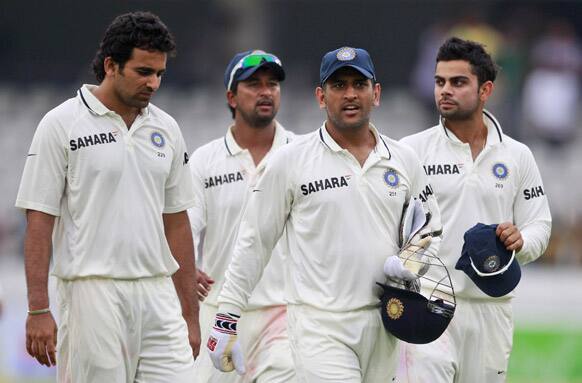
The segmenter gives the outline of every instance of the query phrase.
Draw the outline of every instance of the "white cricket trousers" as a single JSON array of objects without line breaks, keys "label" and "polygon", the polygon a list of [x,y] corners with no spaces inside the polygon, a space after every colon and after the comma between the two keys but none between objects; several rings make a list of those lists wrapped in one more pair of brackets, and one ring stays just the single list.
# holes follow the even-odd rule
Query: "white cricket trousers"
[{"label": "white cricket trousers", "polygon": [[403,349],[398,374],[398,382],[413,383],[500,383],[506,381],[509,358],[512,347],[513,325],[512,305],[510,300],[499,302],[470,300],[457,298],[457,305],[455,314],[447,329],[440,338],[428,344],[418,345],[403,343]]},{"label": "white cricket trousers", "polygon": [[181,308],[171,277],[157,277],[132,280],[121,280],[90,278],[71,281],[59,280],[57,286],[60,319],[57,344],[57,382],[64,383],[145,383],[191,382],[195,381],[193,373],[193,353],[189,344],[187,326],[181,314]]},{"label": "white cricket trousers", "polygon": [[288,305],[288,323],[290,340],[298,381],[304,383],[334,382],[351,383],[391,383],[395,377],[398,358],[398,346],[400,342],[386,331],[383,326],[379,308],[362,309],[348,312],[330,312],[303,305]]},{"label": "white cricket trousers", "polygon": [[243,311],[237,327],[238,339],[244,354],[246,373],[241,377],[235,371],[227,373],[217,370],[213,365],[206,346],[210,330],[213,325],[217,307],[211,304],[201,303],[200,318],[202,338],[202,344],[200,354],[195,363],[195,373],[200,382],[209,383],[296,383],[295,372],[287,332],[287,311],[286,306],[275,306],[252,310]]}]

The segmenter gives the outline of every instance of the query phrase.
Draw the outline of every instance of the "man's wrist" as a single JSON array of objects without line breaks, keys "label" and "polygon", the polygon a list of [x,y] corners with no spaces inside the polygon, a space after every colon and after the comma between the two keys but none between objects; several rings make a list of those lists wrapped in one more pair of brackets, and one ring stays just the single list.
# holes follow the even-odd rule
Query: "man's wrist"
[{"label": "man's wrist", "polygon": [[226,313],[235,315],[239,317],[240,317],[242,311],[241,308],[233,304],[227,303],[221,303],[218,308],[218,313]]},{"label": "man's wrist", "polygon": [[31,316],[46,314],[46,313],[50,313],[50,307],[45,308],[36,310],[29,310],[27,311],[28,315],[33,315]]}]

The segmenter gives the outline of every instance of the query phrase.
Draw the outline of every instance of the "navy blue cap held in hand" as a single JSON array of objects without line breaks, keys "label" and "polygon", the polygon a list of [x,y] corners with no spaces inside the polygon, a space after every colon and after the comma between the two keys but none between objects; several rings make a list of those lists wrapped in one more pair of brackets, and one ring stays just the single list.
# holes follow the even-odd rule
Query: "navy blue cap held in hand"
[{"label": "navy blue cap held in hand", "polygon": [[497,236],[496,233],[497,224],[487,225],[478,222],[476,225],[467,231],[464,235],[464,244],[462,249],[461,256],[457,262],[455,268],[464,272],[475,284],[480,289],[486,294],[493,297],[500,297],[512,292],[519,282],[521,277],[521,270],[518,262],[515,258],[515,251],[509,251]]}]

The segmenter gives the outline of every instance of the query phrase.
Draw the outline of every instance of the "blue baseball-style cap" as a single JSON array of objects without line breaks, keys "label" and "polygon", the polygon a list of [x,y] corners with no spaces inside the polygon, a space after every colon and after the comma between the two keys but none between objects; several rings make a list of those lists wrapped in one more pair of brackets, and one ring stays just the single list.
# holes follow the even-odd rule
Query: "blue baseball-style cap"
[{"label": "blue baseball-style cap", "polygon": [[267,67],[271,68],[279,81],[283,81],[285,78],[285,73],[282,66],[281,60],[276,56],[261,50],[250,50],[236,54],[231,60],[226,68],[224,75],[224,84],[227,90],[232,90],[235,84],[248,78],[260,68]]},{"label": "blue baseball-style cap", "polygon": [[520,280],[521,276],[521,270],[518,262],[515,258],[515,251],[508,251],[496,234],[497,224],[487,225],[478,223],[464,234],[464,244],[462,249],[461,256],[457,262],[455,268],[462,271],[486,294],[493,297],[501,297],[511,292],[516,287]]},{"label": "blue baseball-style cap", "polygon": [[343,47],[327,53],[322,58],[320,70],[320,84],[323,85],[335,71],[343,67],[352,67],[358,71],[367,78],[370,79],[376,80],[375,72],[373,63],[369,54],[366,50],[359,48]]}]

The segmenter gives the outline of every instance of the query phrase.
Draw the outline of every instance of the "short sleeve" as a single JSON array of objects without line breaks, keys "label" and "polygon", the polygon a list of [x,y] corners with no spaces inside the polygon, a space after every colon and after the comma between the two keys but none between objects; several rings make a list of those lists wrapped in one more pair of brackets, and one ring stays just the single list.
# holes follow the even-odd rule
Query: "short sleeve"
[{"label": "short sleeve", "polygon": [[35,133],[27,156],[15,205],[19,208],[39,211],[59,217],[61,200],[65,189],[68,164],[68,154],[66,146],[66,134],[59,121],[53,114],[49,113],[40,122]]}]

